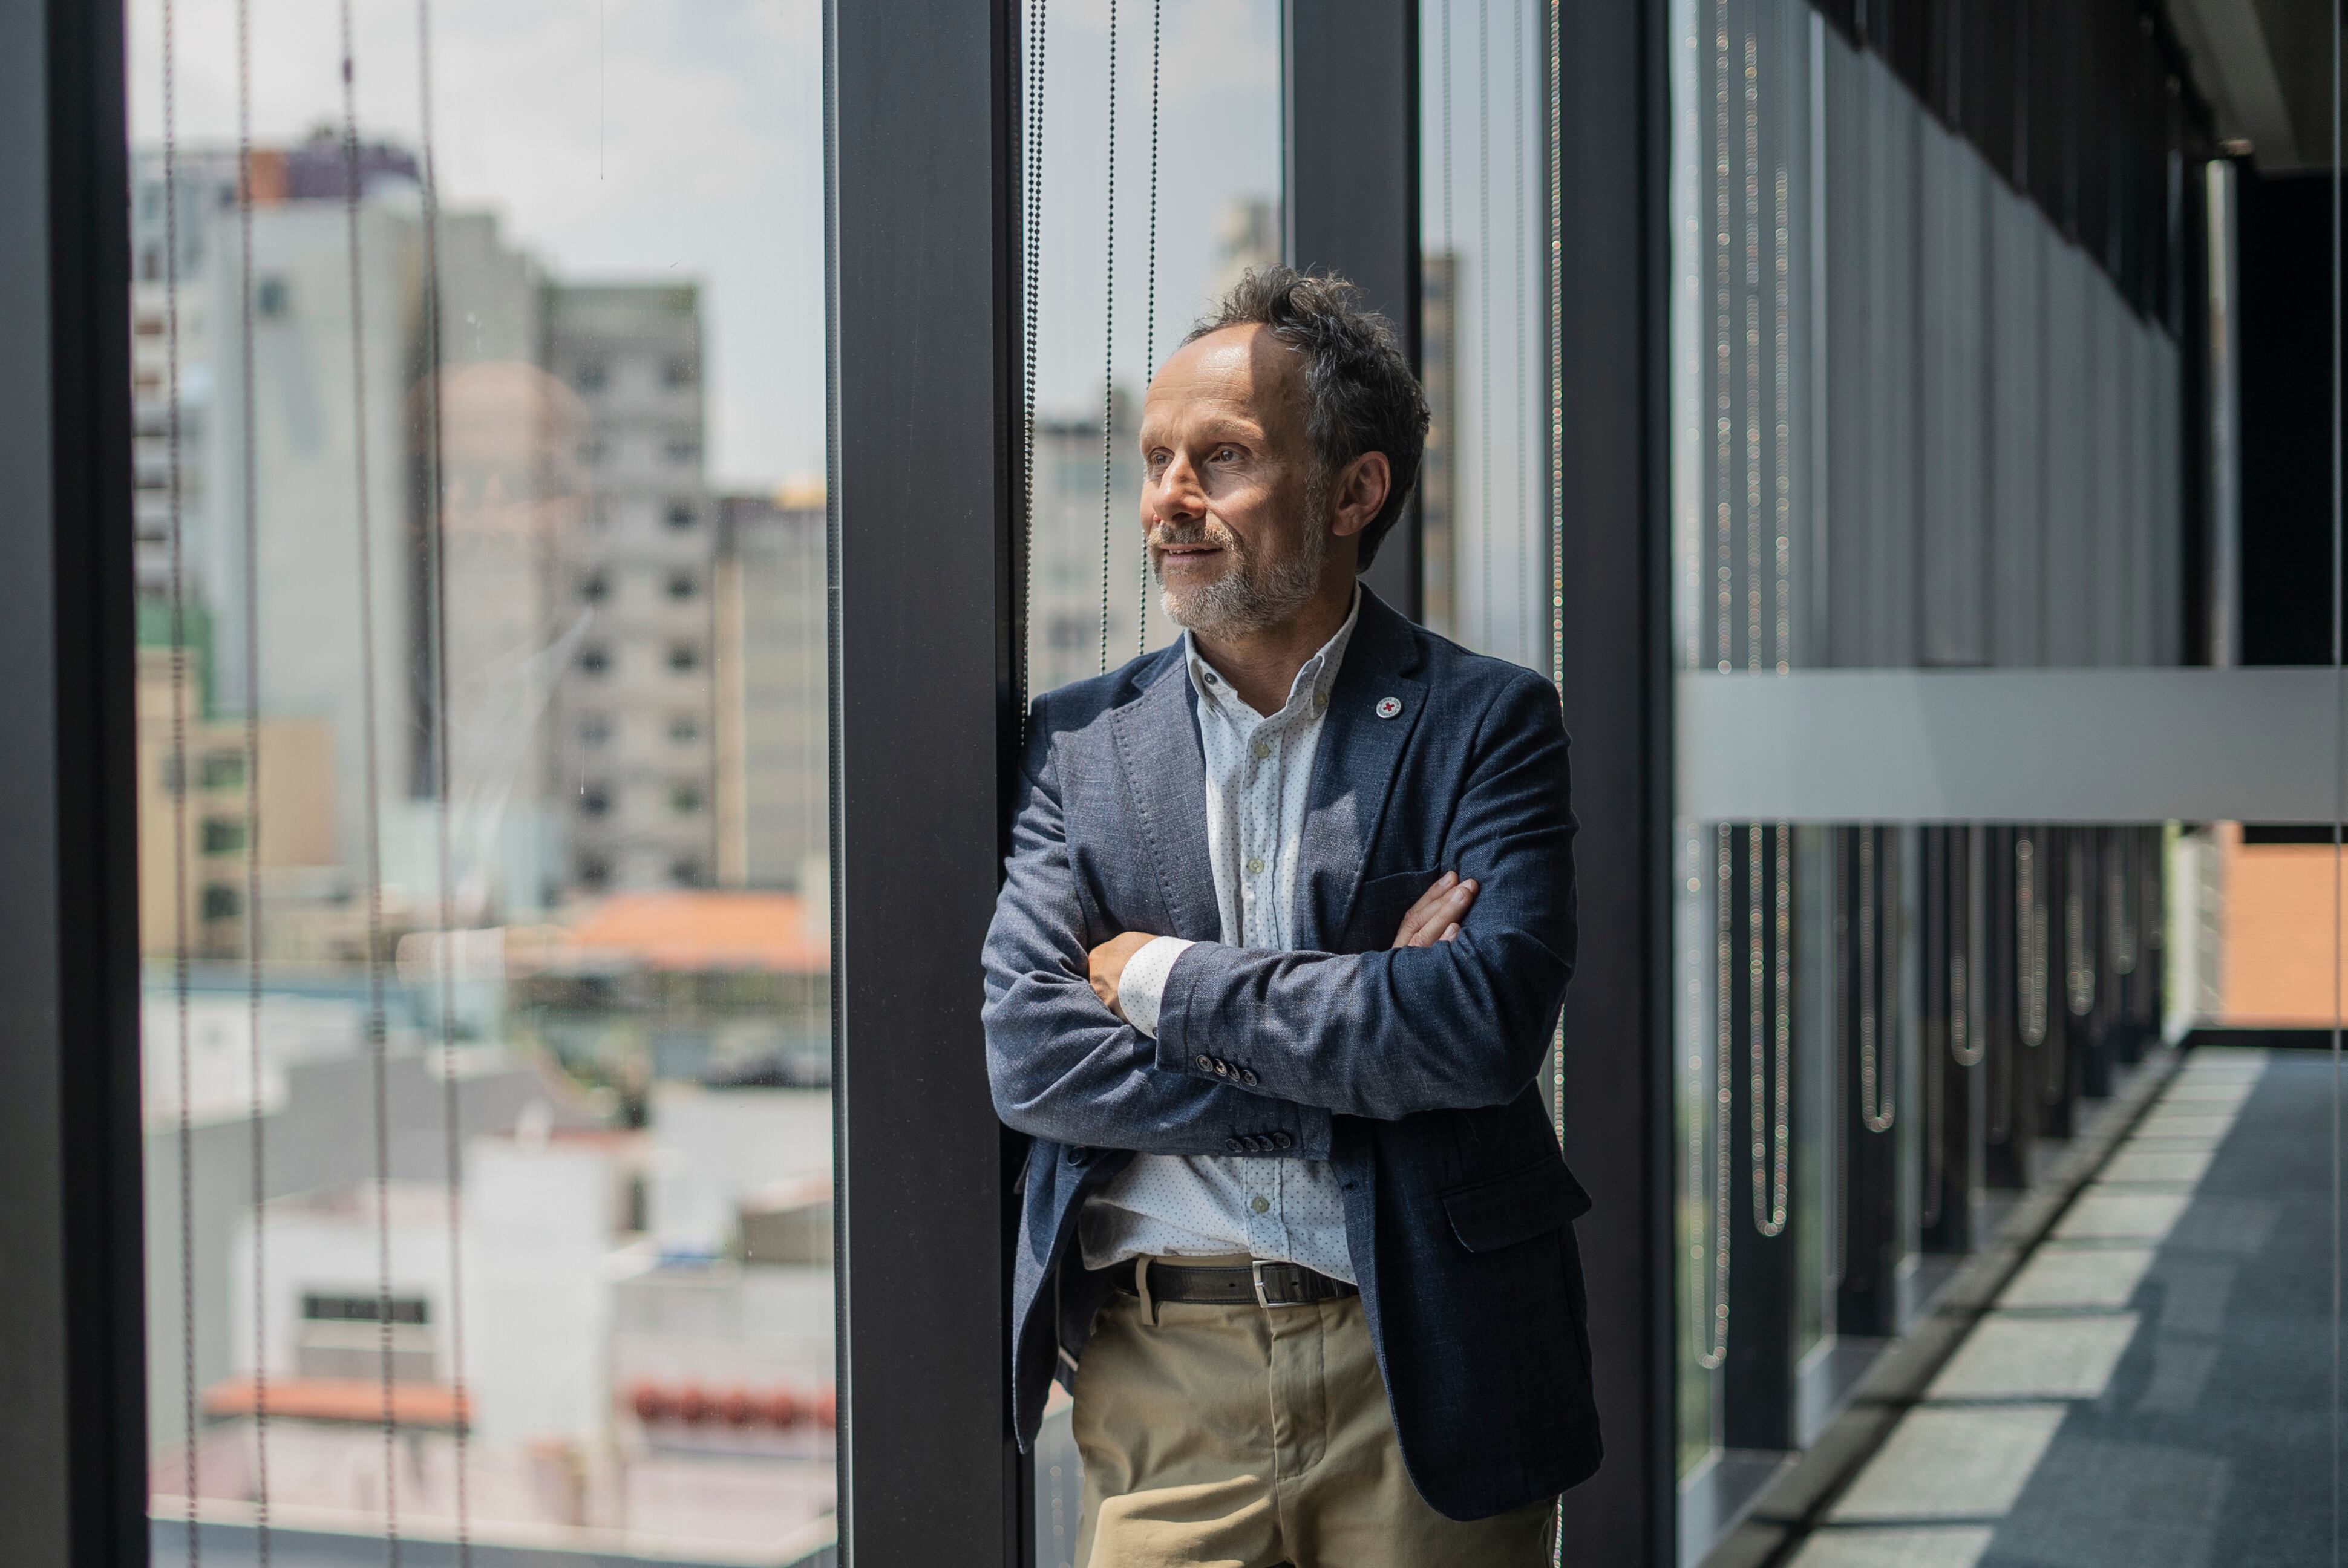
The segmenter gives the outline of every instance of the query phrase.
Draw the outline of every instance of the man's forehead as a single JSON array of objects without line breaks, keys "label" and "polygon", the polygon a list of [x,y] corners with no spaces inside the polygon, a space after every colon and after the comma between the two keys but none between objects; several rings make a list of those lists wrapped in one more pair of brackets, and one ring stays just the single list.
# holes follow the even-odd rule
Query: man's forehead
[{"label": "man's forehead", "polygon": [[1183,346],[1168,359],[1149,386],[1145,405],[1146,418],[1217,417],[1242,418],[1260,423],[1277,420],[1296,391],[1301,366],[1295,353],[1262,326],[1250,324],[1217,329]]}]

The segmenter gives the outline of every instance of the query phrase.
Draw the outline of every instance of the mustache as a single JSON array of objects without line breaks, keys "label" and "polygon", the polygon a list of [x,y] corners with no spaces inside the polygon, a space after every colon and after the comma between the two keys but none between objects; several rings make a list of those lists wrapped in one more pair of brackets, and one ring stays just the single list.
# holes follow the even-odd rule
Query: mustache
[{"label": "mustache", "polygon": [[1175,546],[1212,545],[1240,554],[1237,537],[1229,528],[1210,519],[1189,524],[1161,521],[1151,528],[1145,536],[1147,545],[1156,550]]}]

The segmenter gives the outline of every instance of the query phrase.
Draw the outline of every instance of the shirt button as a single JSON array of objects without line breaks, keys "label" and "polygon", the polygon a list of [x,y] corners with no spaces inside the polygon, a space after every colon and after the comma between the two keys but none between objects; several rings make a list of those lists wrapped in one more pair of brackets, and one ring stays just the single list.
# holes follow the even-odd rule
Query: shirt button
[{"label": "shirt button", "polygon": [[1253,1212],[1260,1214],[1266,1213],[1270,1206],[1267,1199],[1260,1194],[1251,1199],[1250,1206]]},{"label": "shirt button", "polygon": [[1294,1142],[1293,1136],[1284,1131],[1273,1134],[1273,1141],[1275,1148],[1284,1150],[1292,1147]]},{"label": "shirt button", "polygon": [[1238,1075],[1241,1082],[1244,1085],[1252,1086],[1257,1083],[1257,1077],[1251,1070],[1241,1068]]},{"label": "shirt button", "polygon": [[1313,699],[1313,708],[1316,714],[1324,713],[1328,705],[1328,696],[1324,694],[1316,694]]},{"label": "shirt button", "polygon": [[1250,857],[1246,863],[1247,872],[1251,875],[1261,874],[1264,868],[1264,862],[1261,857]]},{"label": "shirt button", "polygon": [[1240,1140],[1236,1137],[1231,1137],[1226,1139],[1226,1148],[1228,1151],[1235,1154],[1241,1151],[1241,1147]]},{"label": "shirt button", "polygon": [[1211,670],[1203,674],[1204,683],[1211,687],[1220,685],[1218,676]]},{"label": "shirt button", "polygon": [[1251,746],[1251,755],[1258,761],[1268,759],[1271,754],[1271,747],[1259,739]]},{"label": "shirt button", "polygon": [[1202,1054],[1196,1057],[1196,1067],[1202,1072],[1210,1072],[1214,1070],[1215,1063],[1210,1057]]}]

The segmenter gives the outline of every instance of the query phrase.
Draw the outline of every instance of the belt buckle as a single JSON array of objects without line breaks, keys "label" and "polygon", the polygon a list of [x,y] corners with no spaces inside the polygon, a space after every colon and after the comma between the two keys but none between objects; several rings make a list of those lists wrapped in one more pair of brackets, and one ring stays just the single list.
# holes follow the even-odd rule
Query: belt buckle
[{"label": "belt buckle", "polygon": [[1309,1299],[1302,1295],[1274,1301],[1268,1294],[1264,1270],[1271,1268],[1297,1271],[1296,1286],[1302,1286],[1301,1269],[1295,1264],[1275,1260],[1256,1260],[1251,1263],[1251,1270],[1256,1299],[1260,1306],[1267,1310],[1278,1307],[1309,1305]]}]

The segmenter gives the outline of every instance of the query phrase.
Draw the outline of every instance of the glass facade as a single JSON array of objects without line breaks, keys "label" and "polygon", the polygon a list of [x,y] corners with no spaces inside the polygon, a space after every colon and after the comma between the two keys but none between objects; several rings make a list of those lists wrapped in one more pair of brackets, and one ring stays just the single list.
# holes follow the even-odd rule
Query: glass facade
[{"label": "glass facade", "polygon": [[398,12],[218,5],[130,7],[135,458],[151,1494],[158,1561],[299,1561],[354,1536],[396,1538],[417,1561],[544,1548],[571,1560],[811,1562],[831,1552],[836,1483],[819,23],[815,5]]}]

